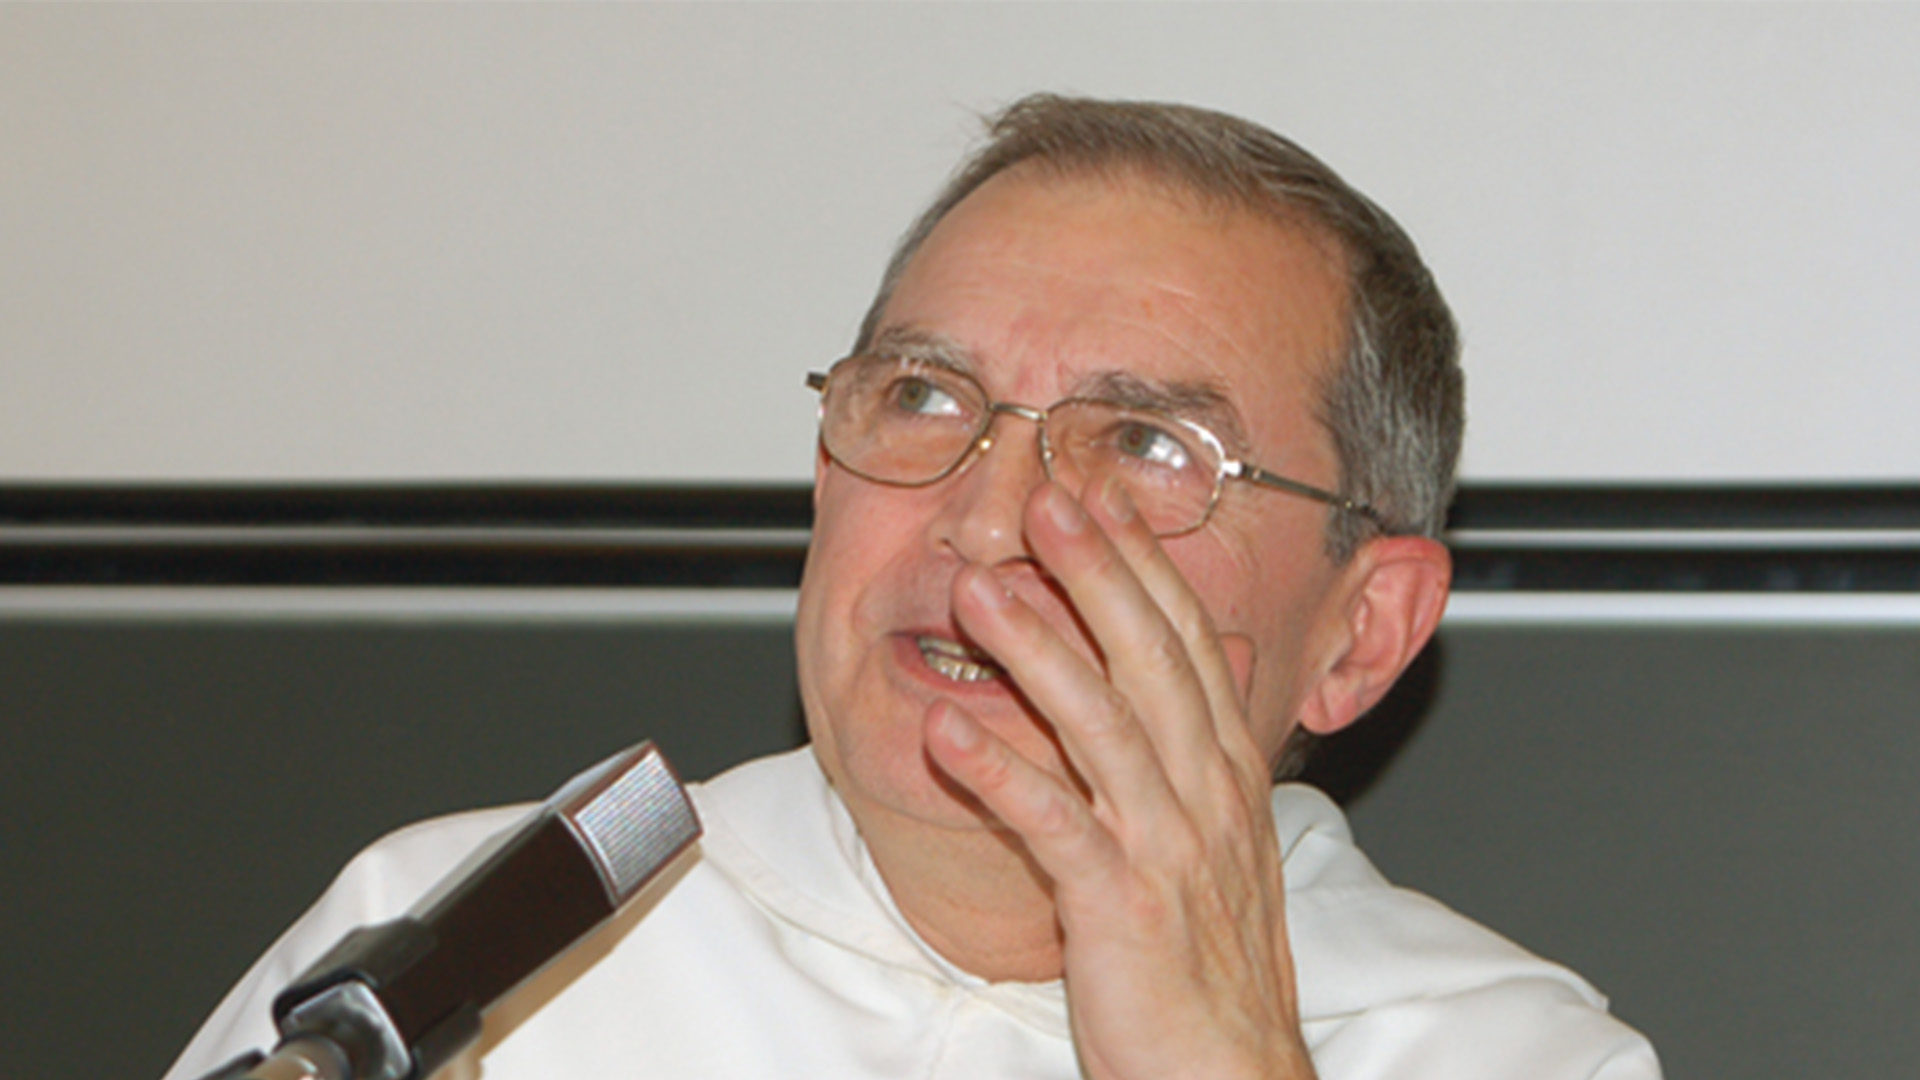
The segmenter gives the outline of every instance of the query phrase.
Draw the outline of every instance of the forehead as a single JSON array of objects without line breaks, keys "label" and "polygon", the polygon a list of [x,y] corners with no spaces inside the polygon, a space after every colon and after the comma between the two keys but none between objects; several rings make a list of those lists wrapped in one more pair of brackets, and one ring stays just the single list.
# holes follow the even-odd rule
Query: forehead
[{"label": "forehead", "polygon": [[1311,233],[1261,215],[1219,207],[1140,179],[1050,175],[1016,169],[985,183],[944,218],[906,267],[883,313],[875,343],[912,341],[970,369],[995,395],[1036,405],[1126,379],[1158,386],[1174,398],[1219,400],[1258,445],[1268,427],[1294,428],[1314,410],[1324,372],[1344,340],[1346,285],[1336,246]]}]

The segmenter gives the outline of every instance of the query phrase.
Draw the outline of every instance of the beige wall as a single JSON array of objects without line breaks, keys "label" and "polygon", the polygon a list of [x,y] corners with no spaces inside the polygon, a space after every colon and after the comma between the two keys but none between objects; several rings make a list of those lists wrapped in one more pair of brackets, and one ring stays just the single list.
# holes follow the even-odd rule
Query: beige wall
[{"label": "beige wall", "polygon": [[969,114],[1034,87],[1186,99],[1241,111],[1297,135],[1400,214],[1429,252],[1460,311],[1470,348],[1472,479],[1920,477],[1919,378],[1911,361],[1920,281],[1920,7],[1908,5],[958,5],[298,6],[0,6],[0,479],[427,478],[804,479],[809,466],[811,407],[800,376],[844,348],[890,242],[969,138]]}]

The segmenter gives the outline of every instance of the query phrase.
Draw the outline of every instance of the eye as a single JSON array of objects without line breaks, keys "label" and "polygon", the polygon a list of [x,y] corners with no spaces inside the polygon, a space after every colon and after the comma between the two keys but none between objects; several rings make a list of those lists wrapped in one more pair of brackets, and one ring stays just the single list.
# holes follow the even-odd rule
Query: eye
[{"label": "eye", "polygon": [[890,388],[887,396],[890,406],[897,412],[927,416],[959,416],[965,411],[955,396],[933,381],[916,376],[898,378]]},{"label": "eye", "polygon": [[1175,471],[1187,469],[1193,458],[1183,441],[1169,430],[1134,418],[1123,423],[1114,432],[1113,445],[1120,454],[1144,463]]}]

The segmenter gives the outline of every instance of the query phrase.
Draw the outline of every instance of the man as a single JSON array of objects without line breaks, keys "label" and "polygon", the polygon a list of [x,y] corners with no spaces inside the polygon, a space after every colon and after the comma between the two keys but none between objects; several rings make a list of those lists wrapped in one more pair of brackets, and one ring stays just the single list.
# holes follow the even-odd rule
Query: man
[{"label": "man", "polygon": [[[649,912],[623,919],[489,1016],[487,1037],[452,1071],[497,1076],[1559,1077],[1657,1077],[1652,1051],[1577,978],[1378,878],[1325,798],[1269,778],[1308,739],[1343,729],[1375,704],[1430,637],[1444,609],[1451,564],[1437,539],[1459,443],[1461,389],[1451,317],[1411,244],[1387,216],[1294,145],[1243,121],[1189,108],[1037,98],[1017,104],[900,246],[850,357],[813,381],[823,394],[815,530],[798,606],[796,644],[811,750],[747,766],[695,791],[707,833],[701,861]],[[506,818],[497,812],[418,827],[375,845],[241,984],[174,1069],[185,1078],[268,1036],[265,999],[347,926],[393,915]]]}]

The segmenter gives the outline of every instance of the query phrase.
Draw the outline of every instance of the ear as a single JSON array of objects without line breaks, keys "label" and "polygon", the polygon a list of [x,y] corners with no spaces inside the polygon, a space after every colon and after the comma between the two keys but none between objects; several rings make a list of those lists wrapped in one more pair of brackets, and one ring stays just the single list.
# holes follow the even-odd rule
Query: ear
[{"label": "ear", "polygon": [[1451,558],[1443,544],[1425,537],[1388,537],[1372,540],[1357,551],[1343,572],[1341,623],[1334,636],[1318,682],[1304,701],[1300,725],[1318,735],[1331,735],[1352,723],[1379,701],[1432,637],[1444,610],[1451,580]]}]

